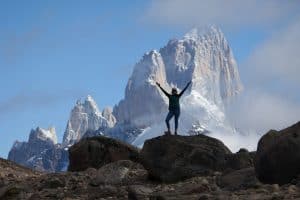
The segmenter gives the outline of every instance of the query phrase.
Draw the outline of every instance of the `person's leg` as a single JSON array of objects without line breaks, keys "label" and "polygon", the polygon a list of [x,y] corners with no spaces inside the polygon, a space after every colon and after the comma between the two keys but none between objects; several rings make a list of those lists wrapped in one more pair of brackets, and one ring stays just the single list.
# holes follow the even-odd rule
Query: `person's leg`
[{"label": "person's leg", "polygon": [[179,110],[175,112],[175,135],[177,135],[178,125],[179,118],[180,114],[180,111]]},{"label": "person's leg", "polygon": [[165,121],[167,126],[168,132],[169,134],[170,132],[170,126],[169,122],[173,116],[175,114],[172,112],[170,110],[167,116]]}]

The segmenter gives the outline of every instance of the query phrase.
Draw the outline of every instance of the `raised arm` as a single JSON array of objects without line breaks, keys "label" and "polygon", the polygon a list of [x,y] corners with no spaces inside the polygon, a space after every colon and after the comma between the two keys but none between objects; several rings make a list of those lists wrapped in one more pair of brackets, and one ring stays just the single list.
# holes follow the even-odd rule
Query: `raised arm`
[{"label": "raised arm", "polygon": [[161,90],[162,90],[164,94],[168,97],[171,95],[163,89],[157,81],[156,84]]},{"label": "raised arm", "polygon": [[182,96],[183,94],[189,86],[191,84],[191,80],[190,82],[188,82],[185,88],[180,92],[179,96]]}]

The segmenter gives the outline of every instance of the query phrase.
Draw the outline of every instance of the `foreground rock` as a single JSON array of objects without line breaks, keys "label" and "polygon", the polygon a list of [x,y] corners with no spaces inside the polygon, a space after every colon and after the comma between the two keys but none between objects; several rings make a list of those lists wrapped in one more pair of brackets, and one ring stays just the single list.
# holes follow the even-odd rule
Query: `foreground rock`
[{"label": "foreground rock", "polygon": [[139,157],[138,149],[128,144],[118,141],[114,139],[102,136],[96,136],[98,137],[86,138],[82,139],[81,141],[72,146],[69,150],[69,157],[70,161],[68,171],[82,171],[90,167],[98,169],[104,165],[115,161],[122,160],[128,160],[137,161]]},{"label": "foreground rock", "polygon": [[106,165],[102,167],[97,171],[97,175],[95,180],[91,183],[95,185],[106,184],[136,184],[140,182],[145,182],[147,178],[148,173],[147,172],[140,164],[132,162],[133,161],[127,160],[120,160]]},{"label": "foreground rock", "polygon": [[300,173],[300,122],[286,129],[279,131],[271,130],[261,138],[259,142],[255,159],[255,169],[257,176],[259,180],[265,183],[275,183],[282,184],[289,183],[293,179],[297,177]]},{"label": "foreground rock", "polygon": [[228,154],[231,154],[230,150],[221,142],[219,140],[203,135],[198,135],[196,136],[162,136],[146,141],[141,152],[141,161],[144,166],[149,172],[150,176],[155,179],[165,182],[173,182],[197,176],[209,175],[216,171],[223,171],[226,167],[226,158]]},{"label": "foreground rock", "polygon": [[255,175],[255,171],[253,167],[249,167],[251,168],[246,168],[234,171],[227,174],[225,174],[219,177],[218,182],[217,182],[220,187],[225,189],[228,190],[232,191],[250,188],[258,188],[261,184],[258,180]]},{"label": "foreground rock", "polygon": [[[109,138],[97,137],[84,139],[76,148],[73,155],[76,161],[74,167],[78,164],[87,170],[82,171],[57,173],[39,173],[0,158],[0,199],[62,199],[66,200],[93,199],[139,199],[153,199],[180,200],[184,199],[195,200],[237,199],[241,200],[256,199],[287,199],[300,199],[300,177],[287,184],[281,186],[277,184],[270,185],[259,182],[255,175],[254,167],[246,167],[252,164],[253,153],[241,149],[237,154],[232,154],[220,141],[204,136],[185,137],[181,136],[163,136],[147,141],[141,155],[143,159],[147,158],[154,170],[146,171],[139,163],[132,161],[137,159],[138,151],[134,148]],[[154,181],[147,176],[149,172],[157,172],[159,180],[175,181],[170,183]],[[122,160],[121,157],[132,158],[131,160]],[[98,167],[91,167],[94,163]],[[189,178],[192,174],[195,177]]]},{"label": "foreground rock", "polygon": [[229,169],[234,170],[238,170],[246,168],[253,167],[254,166],[254,162],[255,152],[250,152],[246,149],[240,149],[237,153],[233,154],[228,154],[226,160],[227,160],[226,164],[227,162],[226,166],[229,171]]},{"label": "foreground rock", "polygon": [[[184,199],[195,200],[237,199],[241,200],[258,199],[263,199],[267,200],[276,199],[284,200],[299,199],[300,195],[299,186],[289,184],[282,186],[257,184],[259,185],[249,185],[247,180],[253,180],[253,169],[244,169],[224,175],[220,173],[215,173],[210,176],[200,177],[195,177],[174,183],[170,184],[154,182],[146,179],[141,179],[133,181],[109,182],[109,178],[114,179],[116,174],[102,169],[107,168],[104,166],[98,170],[89,167],[86,171],[43,174],[18,166],[13,163],[0,159],[0,180],[5,181],[0,186],[0,199],[34,199],[41,199],[45,200],[56,199],[72,200],[89,199],[110,199],[114,200],[141,199],[153,199],[180,200]],[[114,165],[116,170],[120,172],[123,166],[133,172],[137,172],[139,168],[136,164],[130,161],[119,161],[107,165]],[[97,185],[92,182],[99,177],[99,173],[107,173],[106,181],[99,182]],[[224,185],[220,186],[217,180],[221,180]]]}]

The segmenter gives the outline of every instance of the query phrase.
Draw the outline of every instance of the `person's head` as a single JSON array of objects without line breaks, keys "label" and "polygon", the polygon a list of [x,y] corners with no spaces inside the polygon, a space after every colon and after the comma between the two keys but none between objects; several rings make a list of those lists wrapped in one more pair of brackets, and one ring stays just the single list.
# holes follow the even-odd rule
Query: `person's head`
[{"label": "person's head", "polygon": [[172,88],[172,95],[177,94],[178,94],[177,89],[176,88]]}]

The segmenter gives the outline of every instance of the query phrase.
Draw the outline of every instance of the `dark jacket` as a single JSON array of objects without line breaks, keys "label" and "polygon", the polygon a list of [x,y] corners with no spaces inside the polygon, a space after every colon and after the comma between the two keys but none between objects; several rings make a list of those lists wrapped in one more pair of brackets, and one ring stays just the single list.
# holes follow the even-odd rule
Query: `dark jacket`
[{"label": "dark jacket", "polygon": [[190,84],[190,81],[183,90],[178,94],[170,94],[167,92],[159,85],[160,88],[163,92],[169,99],[169,111],[173,111],[180,110],[180,105],[179,100],[180,98],[186,90]]}]

